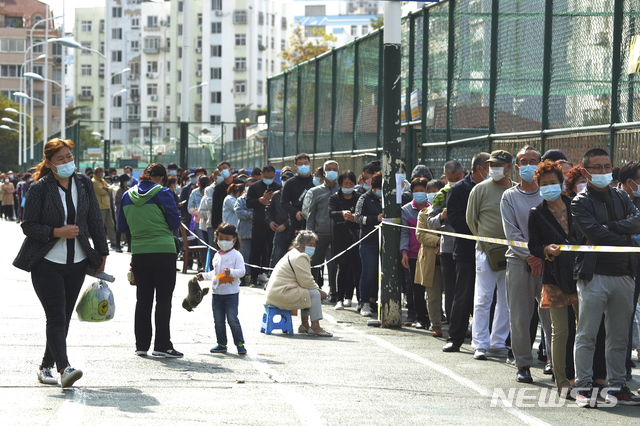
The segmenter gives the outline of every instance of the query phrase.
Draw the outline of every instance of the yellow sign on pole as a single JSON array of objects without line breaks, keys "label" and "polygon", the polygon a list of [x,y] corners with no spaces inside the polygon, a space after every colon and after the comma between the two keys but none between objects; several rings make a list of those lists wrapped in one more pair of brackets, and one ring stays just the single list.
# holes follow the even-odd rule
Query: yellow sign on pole
[{"label": "yellow sign on pole", "polygon": [[633,74],[640,72],[640,43],[638,43],[638,35],[633,35],[630,46],[628,63],[627,72],[628,75]]}]

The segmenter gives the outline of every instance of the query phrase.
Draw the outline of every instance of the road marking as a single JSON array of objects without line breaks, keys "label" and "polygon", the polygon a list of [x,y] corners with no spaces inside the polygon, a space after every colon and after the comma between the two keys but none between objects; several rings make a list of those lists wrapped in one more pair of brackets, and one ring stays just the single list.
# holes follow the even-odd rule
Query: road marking
[{"label": "road marking", "polygon": [[302,425],[309,426],[322,426],[326,425],[326,420],[322,418],[320,414],[312,404],[309,404],[308,400],[298,393],[290,386],[286,384],[286,379],[270,367],[268,366],[266,358],[258,355],[247,355],[255,369],[265,375],[274,382],[274,387],[285,399],[292,407],[296,413]]},{"label": "road marking", "polygon": [[[482,396],[487,398],[491,398],[493,394],[491,391],[477,384],[471,380],[456,373],[448,368],[428,360],[408,351],[404,350],[381,338],[337,322],[335,318],[323,312],[324,318],[343,328],[360,335],[376,343],[380,346],[418,362],[454,380],[460,384],[478,393]],[[551,425],[514,407],[505,407],[503,401],[499,400],[498,406],[508,413],[516,417],[528,425],[537,426],[549,426]]]}]

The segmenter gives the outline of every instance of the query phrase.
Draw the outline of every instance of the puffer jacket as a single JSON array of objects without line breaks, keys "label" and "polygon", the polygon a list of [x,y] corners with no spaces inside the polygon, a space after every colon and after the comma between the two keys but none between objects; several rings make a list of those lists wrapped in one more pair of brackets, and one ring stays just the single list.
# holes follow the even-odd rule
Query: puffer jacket
[{"label": "puffer jacket", "polygon": [[239,237],[242,239],[252,239],[252,226],[253,213],[252,209],[247,208],[246,203],[246,193],[237,198],[235,205],[235,213],[239,220],[237,228]]},{"label": "puffer jacket", "polygon": [[[355,217],[356,223],[360,225],[360,237],[361,239],[369,234],[380,222],[378,222],[378,217],[382,212],[382,207],[381,200],[374,194],[373,190],[369,190],[359,198],[356,206]],[[377,233],[373,233],[361,242],[361,244],[378,245],[378,237]]]}]

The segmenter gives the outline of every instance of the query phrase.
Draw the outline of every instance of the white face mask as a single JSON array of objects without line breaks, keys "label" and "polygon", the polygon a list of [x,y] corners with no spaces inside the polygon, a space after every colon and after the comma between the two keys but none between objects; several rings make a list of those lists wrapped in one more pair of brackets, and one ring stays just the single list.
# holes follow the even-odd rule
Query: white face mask
[{"label": "white face mask", "polygon": [[578,193],[582,191],[587,185],[587,183],[580,183],[578,184],[577,184],[576,188]]},{"label": "white face mask", "polygon": [[7,183],[9,182],[9,179],[7,178],[5,178],[4,182]]},{"label": "white face mask", "polygon": [[494,181],[498,181],[505,177],[504,172],[505,167],[490,167],[489,170],[489,175]]},{"label": "white face mask", "polygon": [[235,239],[231,241],[222,240],[218,240],[218,245],[223,252],[226,252],[230,250],[234,247],[235,241]]}]

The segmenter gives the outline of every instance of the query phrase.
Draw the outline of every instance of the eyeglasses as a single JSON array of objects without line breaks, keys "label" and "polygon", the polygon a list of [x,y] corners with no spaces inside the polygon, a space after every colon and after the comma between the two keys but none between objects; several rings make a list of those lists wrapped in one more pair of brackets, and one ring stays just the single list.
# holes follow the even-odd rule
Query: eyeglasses
[{"label": "eyeglasses", "polygon": [[589,166],[585,167],[588,169],[592,169],[599,173],[603,171],[603,170],[608,173],[611,172],[612,172],[613,166],[610,164],[608,164],[603,166],[601,165]]}]

